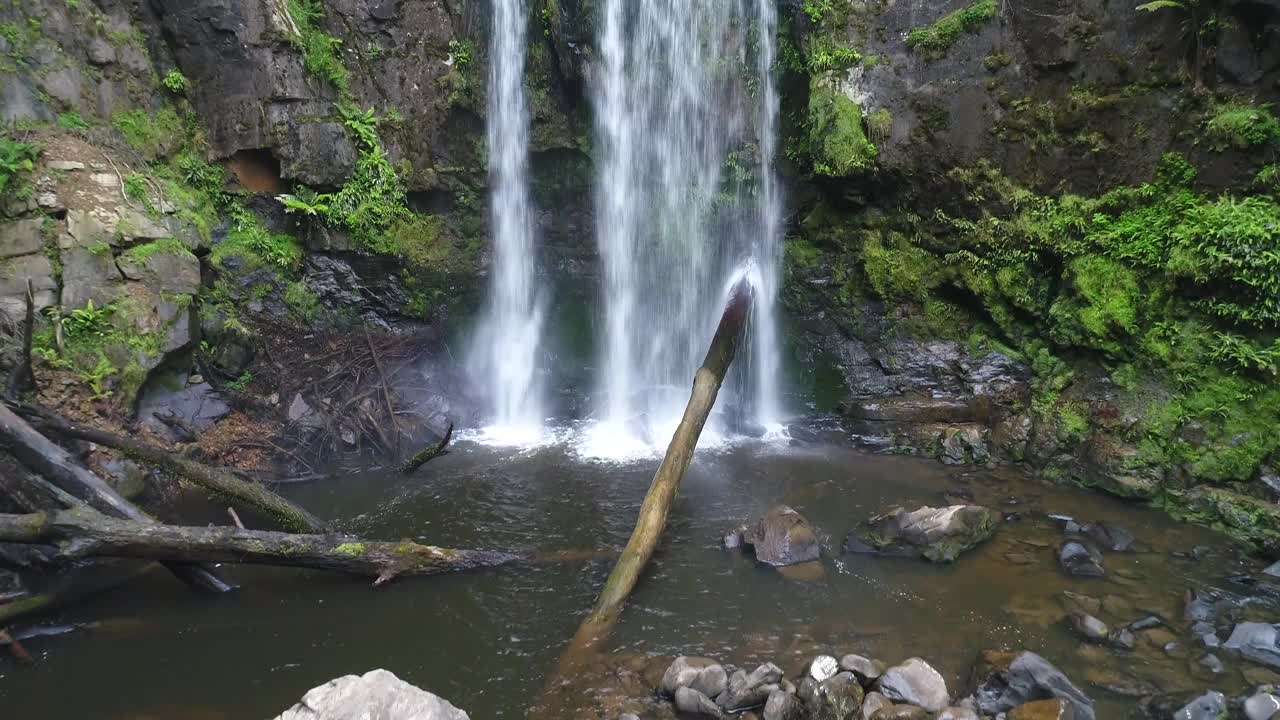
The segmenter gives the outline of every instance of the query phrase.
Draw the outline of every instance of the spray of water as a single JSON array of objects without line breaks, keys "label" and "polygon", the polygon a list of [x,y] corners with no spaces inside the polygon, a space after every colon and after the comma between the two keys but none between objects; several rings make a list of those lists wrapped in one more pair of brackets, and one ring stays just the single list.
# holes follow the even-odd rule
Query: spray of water
[{"label": "spray of water", "polygon": [[494,252],[489,301],[475,337],[470,360],[476,371],[475,385],[485,393],[490,424],[480,436],[498,444],[525,445],[538,443],[545,437],[542,378],[537,364],[541,353],[545,304],[535,284],[537,277],[528,176],[529,118],[523,83],[528,15],[524,0],[494,0],[493,28],[491,33],[488,120],[489,172],[491,188],[491,224]]},{"label": "spray of water", "polygon": [[[750,358],[742,363],[753,374],[736,398],[730,389],[726,402],[749,410],[756,423],[779,423],[777,326],[775,315],[782,203],[774,172],[778,102],[772,72],[777,14],[769,0],[606,0],[600,44],[601,72],[595,88],[599,166],[597,211],[605,337],[596,427],[587,434],[589,451],[616,457],[651,451],[680,418],[691,379],[722,309],[717,298],[724,279],[748,258],[754,258],[759,274]],[[717,435],[714,422],[707,436]]]}]

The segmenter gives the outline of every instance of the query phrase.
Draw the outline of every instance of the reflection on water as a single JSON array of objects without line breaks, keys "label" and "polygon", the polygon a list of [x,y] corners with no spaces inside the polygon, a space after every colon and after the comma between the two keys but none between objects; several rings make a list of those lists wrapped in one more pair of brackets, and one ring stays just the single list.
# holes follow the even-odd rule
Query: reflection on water
[{"label": "reflection on water", "polygon": [[[703,654],[741,663],[774,659],[792,673],[817,651],[868,653],[889,661],[922,655],[942,671],[954,689],[964,689],[971,662],[984,647],[1024,647],[1040,651],[1097,699],[1100,717],[1123,717],[1135,700],[1104,691],[1234,689],[1244,686],[1237,664],[1216,680],[1197,674],[1202,650],[1166,656],[1168,637],[1187,644],[1180,596],[1194,586],[1240,591],[1223,580],[1234,573],[1257,572],[1258,564],[1236,559],[1217,535],[1105,497],[1036,482],[1011,471],[948,468],[930,461],[871,455],[840,447],[789,447],[759,443],[703,453],[694,461],[669,521],[667,536],[611,639],[618,656]],[[611,562],[604,559],[544,563],[404,581],[376,590],[361,581],[316,572],[239,568],[230,571],[244,589],[231,597],[200,597],[158,572],[55,620],[100,622],[95,628],[69,636],[30,641],[41,662],[22,669],[0,660],[0,705],[22,717],[174,718],[268,718],[326,679],[381,667],[451,700],[477,718],[519,718],[539,698],[547,672],[593,602]],[[351,475],[289,491],[296,500],[350,532],[390,539],[408,537],[443,545],[535,552],[613,548],[624,545],[657,461],[617,464],[583,463],[563,444],[520,453],[463,443],[410,479],[393,472]],[[806,514],[830,550],[839,548],[844,533],[871,514],[895,505],[942,504],[947,490],[971,492],[977,501],[1015,515],[996,537],[952,566],[828,553],[820,578],[797,581],[719,547],[721,530],[783,502]],[[1139,538],[1145,552],[1106,555],[1108,578],[1099,580],[1070,579],[1057,571],[1053,553],[1061,532],[1046,512],[1119,523]],[[1116,627],[1153,612],[1174,622],[1174,629],[1138,634],[1138,648],[1124,656],[1076,641],[1065,627],[1057,596],[1067,589],[1102,600],[1101,618]],[[1203,544],[1216,548],[1199,562],[1170,555]],[[1269,600],[1250,611],[1271,614]]]}]

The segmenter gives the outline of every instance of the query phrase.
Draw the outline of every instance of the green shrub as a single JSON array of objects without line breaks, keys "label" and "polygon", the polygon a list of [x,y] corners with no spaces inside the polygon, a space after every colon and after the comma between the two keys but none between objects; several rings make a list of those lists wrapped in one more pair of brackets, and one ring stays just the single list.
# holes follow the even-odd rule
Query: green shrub
[{"label": "green shrub", "polygon": [[170,150],[180,145],[186,134],[186,127],[183,121],[172,108],[165,107],[155,113],[144,110],[120,111],[112,117],[112,124],[124,137],[130,146],[145,156],[151,158],[163,156]]},{"label": "green shrub", "polygon": [[293,281],[286,286],[283,299],[296,319],[305,322],[313,322],[319,314],[320,306],[320,298],[302,281]]},{"label": "green shrub", "polygon": [[171,92],[177,95],[185,95],[190,86],[190,83],[184,74],[178,70],[174,69],[169,71],[162,80],[162,85]]},{"label": "green shrub", "polygon": [[136,173],[132,173],[125,178],[124,183],[125,194],[131,199],[141,201],[146,201],[149,196],[149,191],[146,179],[143,175]]},{"label": "green shrub", "polygon": [[60,129],[68,131],[75,131],[88,129],[90,126],[81,116],[79,112],[73,111],[60,113],[57,117],[56,124]]},{"label": "green shrub", "polygon": [[298,36],[291,39],[293,43],[302,53],[306,70],[314,76],[328,83],[344,98],[349,94],[350,75],[339,55],[342,41],[322,31],[317,24],[325,14],[320,0],[288,0],[289,13],[299,30]]},{"label": "green shrub", "polygon": [[257,266],[263,265],[283,271],[294,271],[301,262],[303,255],[302,249],[297,240],[290,235],[270,232],[252,211],[240,205],[231,207],[232,222],[230,231],[225,239],[215,247],[210,257],[213,263],[220,266],[227,257],[236,256],[244,258],[250,265]]},{"label": "green shrub", "polygon": [[847,176],[872,168],[878,153],[875,147],[868,139],[864,130],[862,110],[860,106],[816,78],[811,84],[807,120],[806,150],[815,174],[838,177]]},{"label": "green shrub", "polygon": [[972,5],[955,11],[928,26],[914,29],[909,33],[906,43],[910,49],[933,55],[940,55],[956,43],[963,34],[975,32],[988,21],[996,17],[997,5],[995,0],[980,0]]},{"label": "green shrub", "polygon": [[1232,147],[1239,149],[1247,149],[1280,141],[1280,122],[1272,111],[1269,105],[1257,105],[1239,102],[1219,104],[1204,124],[1205,135],[1215,149],[1222,150]]},{"label": "green shrub", "polygon": [[31,171],[34,167],[34,162],[38,156],[38,148],[33,144],[14,141],[4,134],[0,134],[0,197],[4,196],[21,173]]}]

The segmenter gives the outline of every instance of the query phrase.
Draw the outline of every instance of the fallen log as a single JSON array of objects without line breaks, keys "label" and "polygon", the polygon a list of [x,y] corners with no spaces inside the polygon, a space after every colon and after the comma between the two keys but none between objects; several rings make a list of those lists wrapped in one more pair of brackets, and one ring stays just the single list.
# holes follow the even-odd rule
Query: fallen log
[{"label": "fallen log", "polygon": [[385,542],[335,535],[308,535],[218,527],[187,527],[131,521],[106,516],[84,507],[50,513],[37,513],[22,515],[0,514],[0,542],[56,544],[59,559],[72,560],[87,557],[124,557],[179,562],[243,563],[331,570],[375,579],[377,586],[404,575],[427,575],[507,564],[522,558],[516,555],[492,551],[440,548],[407,541]]},{"label": "fallen log", "polygon": [[37,406],[18,403],[15,408],[22,414],[62,436],[83,440],[115,449],[134,460],[155,466],[191,482],[225,499],[253,507],[265,513],[287,530],[302,532],[324,532],[327,528],[321,520],[309,512],[261,485],[241,479],[231,473],[180,457],[173,453],[135,440],[71,422]]},{"label": "fallen log", "polygon": [[402,474],[409,475],[429,461],[448,453],[447,449],[452,437],[454,426],[451,422],[441,442],[433,446],[427,447],[420,451],[402,465],[400,469]]},{"label": "fallen log", "polygon": [[[67,451],[38,432],[4,405],[0,403],[0,446],[7,448],[11,455],[29,469],[38,473],[54,485],[106,515],[139,523],[154,523],[153,519],[120,495],[103,480],[76,462]],[[192,586],[211,592],[226,592],[234,589],[211,569],[189,564],[173,564],[167,566],[175,575]]]},{"label": "fallen log", "polygon": [[642,505],[631,537],[606,582],[591,614],[583,623],[561,659],[559,675],[585,658],[605,640],[615,624],[626,600],[638,582],[641,574],[652,557],[665,526],[670,508],[693,456],[701,432],[713,408],[720,388],[736,353],[738,341],[750,313],[753,291],[744,277],[733,289],[707,354],[695,377],[690,399]]}]

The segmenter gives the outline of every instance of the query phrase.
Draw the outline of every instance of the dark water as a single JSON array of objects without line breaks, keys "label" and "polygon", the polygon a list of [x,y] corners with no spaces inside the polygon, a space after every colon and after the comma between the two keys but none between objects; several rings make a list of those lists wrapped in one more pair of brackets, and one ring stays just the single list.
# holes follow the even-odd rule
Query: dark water
[{"label": "dark water", "polygon": [[[980,649],[1029,647],[1045,655],[1096,698],[1101,718],[1124,718],[1136,701],[1106,692],[1091,683],[1147,685],[1164,690],[1239,689],[1245,683],[1236,664],[1217,680],[1196,672],[1198,653],[1171,659],[1141,632],[1136,652],[1122,655],[1077,642],[1062,623],[1056,595],[1067,589],[1106,599],[1103,619],[1116,625],[1153,611],[1176,620],[1178,640],[1190,643],[1182,626],[1182,594],[1191,587],[1238,591],[1223,578],[1237,572],[1257,574],[1260,564],[1238,558],[1213,532],[1174,523],[1158,513],[1085,492],[1043,484],[1009,471],[951,469],[931,461],[869,455],[848,448],[747,445],[697,456],[676,504],[660,551],[614,633],[610,648],[619,655],[702,654],[742,663],[770,659],[792,672],[817,651],[870,653],[890,662],[920,654],[943,672],[956,695],[965,690],[970,665]],[[267,569],[228,569],[244,589],[230,597],[202,598],[158,571],[54,620],[97,624],[72,635],[28,641],[39,662],[24,668],[0,658],[0,704],[7,718],[270,718],[309,688],[336,676],[382,667],[449,699],[478,718],[520,718],[541,695],[546,676],[592,602],[611,560],[599,559],[506,567],[490,571],[406,580],[376,590],[357,580],[314,572]],[[657,461],[621,466],[580,462],[563,446],[523,455],[463,443],[410,480],[391,473],[355,474],[293,490],[295,499],[352,532],[388,539],[411,537],[442,545],[540,552],[599,549],[624,544]],[[942,504],[944,489],[965,487],[981,502],[1023,516],[953,566],[829,553],[818,579],[792,579],[718,546],[721,530],[778,502],[796,507],[837,549],[844,532],[871,514],[894,505]],[[1120,523],[1137,536],[1147,552],[1108,555],[1105,580],[1070,579],[1058,573],[1050,545],[1061,537],[1046,511]],[[1169,555],[1199,545],[1215,548],[1200,562]],[[1253,611],[1274,614],[1266,601]]]}]

